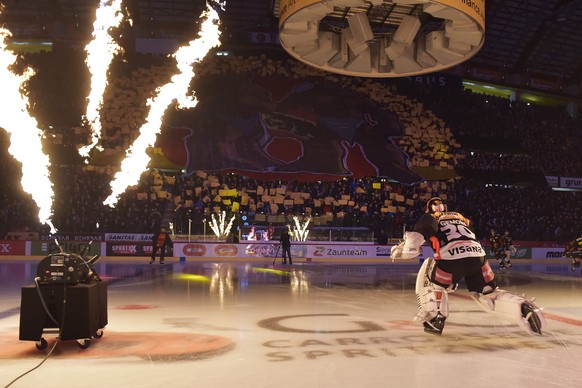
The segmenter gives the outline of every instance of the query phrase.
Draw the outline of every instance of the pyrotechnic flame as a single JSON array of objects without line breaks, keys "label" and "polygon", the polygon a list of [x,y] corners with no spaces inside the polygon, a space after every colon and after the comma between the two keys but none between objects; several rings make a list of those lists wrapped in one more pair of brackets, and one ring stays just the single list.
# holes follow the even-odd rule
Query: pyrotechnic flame
[{"label": "pyrotechnic flame", "polygon": [[195,98],[187,95],[191,79],[195,76],[193,64],[202,60],[211,48],[220,46],[219,16],[207,3],[207,9],[201,16],[206,19],[202,24],[198,38],[189,42],[187,46],[180,47],[173,55],[176,60],[179,72],[172,77],[170,82],[156,89],[156,96],[149,99],[146,104],[150,109],[145,122],[140,129],[140,134],[134,142],[126,152],[126,157],[121,163],[121,169],[115,175],[111,185],[112,193],[103,203],[112,207],[117,203],[119,196],[130,186],[137,184],[141,175],[145,170],[149,162],[149,157],[146,153],[147,148],[155,144],[157,134],[161,131],[163,115],[168,106],[176,99],[180,108],[193,108],[198,102]]},{"label": "pyrotechnic flame", "polygon": [[308,233],[307,227],[311,221],[311,217],[309,217],[302,225],[297,216],[293,216],[293,219],[295,223],[296,227],[296,234],[295,232],[298,241],[306,241]]},{"label": "pyrotechnic flame", "polygon": [[16,61],[17,57],[13,52],[7,49],[6,39],[12,34],[8,30],[0,27],[0,83],[2,90],[0,94],[0,127],[4,128],[10,135],[10,146],[8,150],[12,156],[22,164],[22,178],[21,182],[23,190],[31,195],[39,208],[38,217],[41,223],[48,224],[51,228],[51,233],[55,233],[56,229],[51,222],[54,193],[52,183],[49,178],[49,171],[48,167],[50,163],[48,156],[43,152],[41,139],[42,133],[35,118],[31,117],[28,111],[28,98],[21,93],[22,84],[34,74],[29,67],[21,76],[11,72],[10,68]]},{"label": "pyrotechnic flame", "polygon": [[222,238],[228,236],[230,232],[235,216],[233,214],[230,220],[226,225],[226,212],[220,212],[218,222],[214,214],[212,214],[212,220],[209,224],[214,233],[218,238]]},{"label": "pyrotechnic flame", "polygon": [[102,127],[101,125],[100,114],[103,102],[103,97],[107,84],[107,75],[109,67],[114,57],[121,49],[109,34],[110,29],[118,27],[123,19],[123,15],[121,11],[122,0],[101,0],[99,8],[96,11],[96,17],[93,26],[92,41],[84,48],[87,54],[86,63],[91,74],[90,92],[87,98],[87,107],[85,119],[91,130],[91,144],[85,146],[78,149],[81,156],[88,157],[90,152],[98,143],[101,137]]}]

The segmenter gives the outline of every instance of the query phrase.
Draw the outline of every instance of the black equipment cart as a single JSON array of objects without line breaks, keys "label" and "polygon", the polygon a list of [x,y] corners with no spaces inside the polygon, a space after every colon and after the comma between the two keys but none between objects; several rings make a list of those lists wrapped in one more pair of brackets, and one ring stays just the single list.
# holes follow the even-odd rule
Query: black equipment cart
[{"label": "black equipment cart", "polygon": [[76,340],[83,349],[89,347],[91,338],[102,338],[103,330],[107,323],[107,283],[102,281],[94,270],[93,265],[100,257],[96,256],[89,260],[82,256],[72,253],[56,253],[46,257],[39,263],[34,285],[23,286],[21,291],[20,340],[35,341],[37,348],[41,350],[47,348],[47,341],[43,338],[43,333],[57,333],[60,340]]}]

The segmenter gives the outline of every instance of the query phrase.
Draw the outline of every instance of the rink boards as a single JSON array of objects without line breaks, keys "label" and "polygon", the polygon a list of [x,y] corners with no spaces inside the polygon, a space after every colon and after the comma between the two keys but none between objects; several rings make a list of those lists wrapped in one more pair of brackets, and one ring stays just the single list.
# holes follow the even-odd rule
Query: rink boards
[{"label": "rink boards", "polygon": [[[45,256],[51,253],[58,252],[59,246],[66,252],[78,253],[85,247],[89,245],[89,255],[136,257],[151,256],[151,242],[144,239],[131,241],[102,241],[90,243],[82,241],[59,241],[58,245],[52,241],[0,241],[0,256]],[[220,258],[229,259],[280,258],[282,254],[280,244],[276,241],[252,241],[237,243],[192,241],[194,242],[174,242],[172,250],[166,255],[183,259],[194,258]],[[301,243],[297,242],[292,243],[291,250],[292,257],[306,261],[325,259],[335,259],[390,260],[390,245],[379,245],[367,243],[333,242],[310,241]],[[522,247],[518,246],[513,259],[562,259],[564,255],[564,248],[558,247],[538,247],[532,246]],[[431,247],[424,245],[419,260],[433,255]],[[485,246],[488,257],[492,257],[489,247]]]}]

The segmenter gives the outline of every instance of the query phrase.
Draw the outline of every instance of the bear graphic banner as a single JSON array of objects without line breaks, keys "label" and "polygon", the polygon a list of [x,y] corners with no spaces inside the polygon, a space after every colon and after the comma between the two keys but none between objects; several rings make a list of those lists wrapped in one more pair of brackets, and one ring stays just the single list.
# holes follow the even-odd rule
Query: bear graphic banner
[{"label": "bear graphic banner", "polygon": [[198,80],[195,87],[199,105],[193,110],[172,112],[167,119],[167,125],[157,142],[166,157],[176,164],[185,167],[189,174],[198,170],[240,172],[249,176],[276,177],[308,181],[346,177],[362,177],[381,176],[410,185],[422,179],[409,168],[408,157],[392,140],[404,135],[404,129],[396,114],[379,107],[369,99],[355,92],[322,80],[303,80],[284,77],[253,77],[222,75]]}]

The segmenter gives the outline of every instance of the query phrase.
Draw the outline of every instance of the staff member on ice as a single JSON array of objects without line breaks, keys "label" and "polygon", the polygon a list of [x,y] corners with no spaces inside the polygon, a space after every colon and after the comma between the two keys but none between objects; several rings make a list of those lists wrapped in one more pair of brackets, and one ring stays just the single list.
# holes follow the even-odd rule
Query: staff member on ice
[{"label": "staff member on ice", "polygon": [[150,264],[154,263],[155,261],[156,254],[159,249],[160,252],[160,264],[164,264],[164,262],[166,247],[172,244],[172,241],[168,233],[166,233],[166,228],[162,226],[158,232],[153,235],[152,242],[152,253],[151,257]]}]

